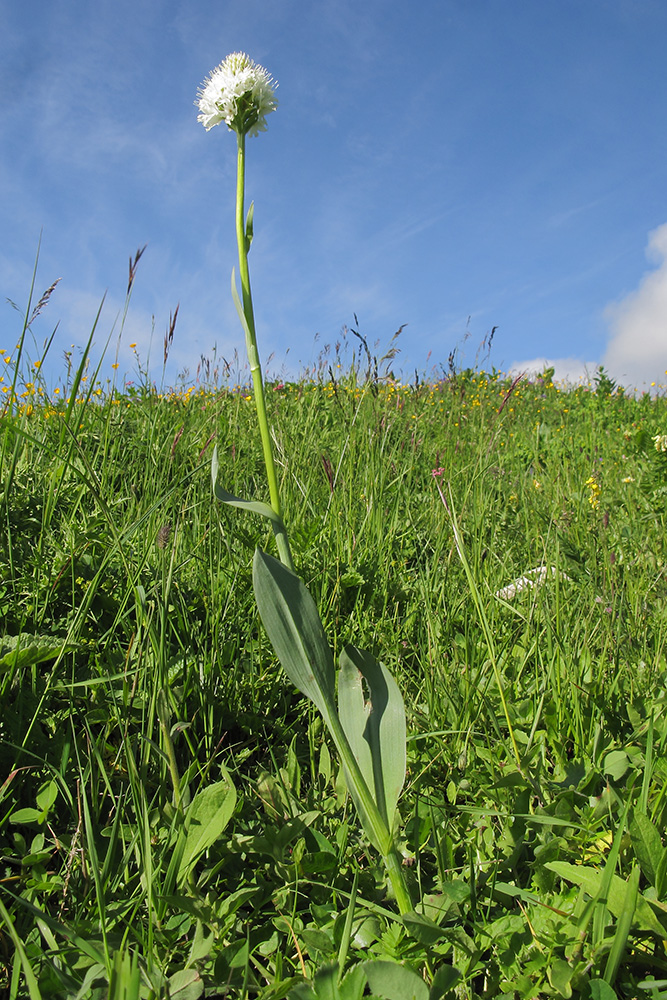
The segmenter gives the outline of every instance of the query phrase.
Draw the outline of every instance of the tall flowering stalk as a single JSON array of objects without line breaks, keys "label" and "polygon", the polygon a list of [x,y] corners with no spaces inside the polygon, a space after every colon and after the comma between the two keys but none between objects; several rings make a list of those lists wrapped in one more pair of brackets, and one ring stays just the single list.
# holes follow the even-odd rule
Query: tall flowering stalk
[{"label": "tall flowering stalk", "polygon": [[256,64],[242,52],[234,52],[211,73],[200,89],[197,101],[200,111],[198,119],[207,131],[224,121],[232,132],[236,132],[237,148],[236,199],[236,239],[239,255],[239,276],[241,284],[241,301],[238,294],[234,272],[232,272],[232,295],[243,327],[252,381],[272,512],[271,523],[281,561],[290,569],[294,568],[283,516],[266,405],[253,308],[248,257],[253,234],[253,204],[245,215],[245,158],[246,136],[266,131],[266,116],[278,106],[275,94],[276,85],[264,68]]},{"label": "tall flowering stalk", "polygon": [[[217,452],[211,465],[215,495],[224,502],[260,514],[271,520],[280,562],[257,548],[253,562],[253,585],[260,616],[277,655],[289,678],[319,709],[338,750],[351,796],[369,840],[381,854],[400,910],[404,913],[413,909],[396,841],[396,807],[406,774],[405,709],[400,691],[386,668],[370,654],[347,645],[339,657],[338,684],[332,653],[313,599],[294,571],[287,533],[284,524],[266,407],[256,334],[247,256],[253,239],[253,204],[245,216],[245,160],[246,138],[266,129],[266,115],[276,109],[275,83],[266,71],[242,53],[233,53],[211,73],[198,92],[199,120],[207,130],[224,121],[237,136],[236,236],[238,245],[241,298],[232,273],[232,293],[245,335],[271,504],[234,497],[219,486]],[[370,695],[365,699],[364,684]]]}]

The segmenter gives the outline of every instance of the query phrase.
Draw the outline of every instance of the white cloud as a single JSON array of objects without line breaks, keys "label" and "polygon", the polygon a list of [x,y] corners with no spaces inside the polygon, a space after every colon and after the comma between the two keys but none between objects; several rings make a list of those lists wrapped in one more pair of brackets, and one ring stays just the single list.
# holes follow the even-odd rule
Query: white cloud
[{"label": "white cloud", "polygon": [[611,330],[611,336],[602,360],[604,366],[613,378],[628,385],[663,381],[667,363],[667,223],[650,232],[646,254],[657,266],[644,275],[637,289],[616,303],[610,304],[604,312]]},{"label": "white cloud", "polygon": [[554,379],[572,384],[591,382],[597,367],[601,363],[612,379],[628,387],[646,388],[649,383],[663,383],[667,368],[667,222],[649,233],[646,257],[654,266],[642,278],[637,289],[618,301],[607,306],[604,315],[610,329],[610,336],[600,362],[585,362],[576,358],[538,358],[513,362],[509,371],[513,375],[523,371],[536,375],[548,367],[555,367]]},{"label": "white cloud", "polygon": [[541,357],[523,361],[513,362],[508,372],[509,375],[515,376],[523,372],[530,376],[540,375],[545,369],[555,368],[553,379],[557,382],[566,382],[572,385],[580,383],[586,384],[592,381],[597,366],[595,362],[585,362],[580,359],[571,357],[567,358],[550,358]]}]

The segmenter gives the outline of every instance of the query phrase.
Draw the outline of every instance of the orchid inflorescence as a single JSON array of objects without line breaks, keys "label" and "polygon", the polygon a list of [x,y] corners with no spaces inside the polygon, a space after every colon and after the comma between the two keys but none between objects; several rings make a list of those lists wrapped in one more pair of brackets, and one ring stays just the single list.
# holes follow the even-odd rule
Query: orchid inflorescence
[{"label": "orchid inflorescence", "polygon": [[244,53],[237,52],[231,54],[211,72],[200,88],[196,102],[201,112],[197,119],[209,130],[224,120],[230,130],[253,136],[266,129],[266,116],[277,108],[275,93],[276,84],[264,68],[252,60]]}]

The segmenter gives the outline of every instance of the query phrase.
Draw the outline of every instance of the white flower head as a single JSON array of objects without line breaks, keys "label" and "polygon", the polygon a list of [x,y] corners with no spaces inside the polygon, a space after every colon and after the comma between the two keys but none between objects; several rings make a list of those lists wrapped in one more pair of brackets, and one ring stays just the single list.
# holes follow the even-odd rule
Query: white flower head
[{"label": "white flower head", "polygon": [[200,110],[198,120],[207,130],[224,121],[230,129],[238,133],[253,136],[266,129],[266,115],[275,110],[277,106],[275,91],[277,85],[263,67],[255,63],[244,53],[237,52],[230,55],[213,71],[200,87],[196,103]]}]

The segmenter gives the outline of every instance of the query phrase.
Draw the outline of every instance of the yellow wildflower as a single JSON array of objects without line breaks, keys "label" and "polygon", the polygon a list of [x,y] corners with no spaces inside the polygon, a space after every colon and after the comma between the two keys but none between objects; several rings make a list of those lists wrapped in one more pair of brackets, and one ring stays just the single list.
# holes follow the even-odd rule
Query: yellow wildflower
[{"label": "yellow wildflower", "polygon": [[589,489],[589,494],[588,501],[591,507],[595,510],[599,508],[600,504],[601,487],[592,475],[586,482],[585,484]]}]

